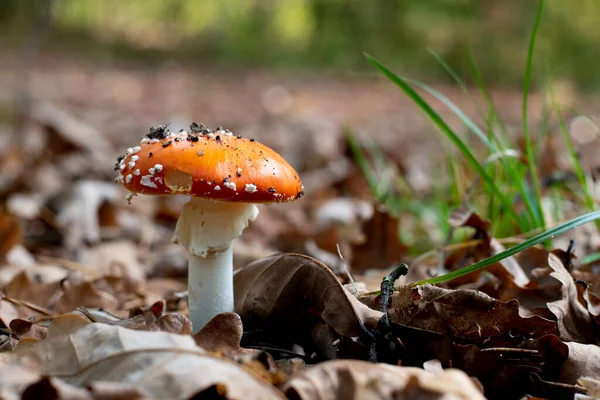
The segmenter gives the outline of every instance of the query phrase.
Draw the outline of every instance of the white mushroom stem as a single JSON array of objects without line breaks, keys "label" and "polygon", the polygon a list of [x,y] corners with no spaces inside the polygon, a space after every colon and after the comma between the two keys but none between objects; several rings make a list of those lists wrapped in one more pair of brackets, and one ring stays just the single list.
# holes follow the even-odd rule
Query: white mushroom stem
[{"label": "white mushroom stem", "polygon": [[258,214],[258,209],[254,204],[226,202],[219,202],[194,197],[185,205],[177,224],[173,241],[186,247],[190,255],[188,278],[188,297],[189,311],[194,333],[198,331],[218,313],[233,311],[233,284],[232,241],[243,233],[249,222],[254,220]]},{"label": "white mushroom stem", "polygon": [[232,250],[230,245],[227,250],[204,257],[191,255],[189,261],[188,284],[189,313],[193,328],[194,334],[204,326],[216,315],[223,312],[233,311],[234,304],[233,287]]}]

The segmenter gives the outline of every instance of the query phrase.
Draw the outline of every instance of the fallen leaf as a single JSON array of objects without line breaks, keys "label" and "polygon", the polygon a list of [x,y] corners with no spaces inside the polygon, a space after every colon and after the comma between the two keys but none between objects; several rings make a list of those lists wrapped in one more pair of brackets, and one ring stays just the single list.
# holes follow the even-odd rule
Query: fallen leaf
[{"label": "fallen leaf", "polygon": [[560,382],[570,384],[575,384],[580,377],[588,376],[595,377],[600,377],[600,347],[589,344],[583,344],[575,342],[565,342],[569,349],[569,353],[568,358],[560,370]]},{"label": "fallen leaf", "polygon": [[74,250],[81,246],[83,242],[94,243],[98,242],[101,238],[99,218],[99,212],[103,203],[116,201],[119,191],[115,185],[107,182],[89,180],[76,183],[70,195],[69,201],[61,211],[57,218],[58,224],[66,231],[65,245],[69,250]]},{"label": "fallen leaf", "polygon": [[422,369],[413,367],[401,367],[384,364],[373,364],[356,360],[339,360],[325,362],[307,368],[294,374],[280,389],[290,398],[305,400],[348,400],[357,399],[376,400],[409,398],[417,400],[422,399],[466,399],[473,400],[485,398],[470,378],[462,370],[448,369],[439,374],[433,374]]},{"label": "fallen leaf", "polygon": [[103,381],[135,386],[142,395],[152,399],[170,398],[175,399],[185,399],[216,384],[224,389],[224,398],[269,399],[280,399],[282,395],[269,385],[246,372],[234,363],[211,356],[197,346],[192,337],[162,332],[151,332],[137,331],[101,323],[91,323],[84,318],[73,314],[57,317],[49,330],[47,339],[43,341],[25,339],[18,344],[17,353],[20,357],[29,356],[40,359],[42,374],[59,378],[70,385],[84,387],[92,382]]},{"label": "fallen leaf", "polygon": [[[449,225],[454,229],[462,227],[474,228],[473,240],[474,239],[483,241],[472,250],[469,248],[466,254],[473,252],[474,261],[493,256],[505,250],[504,246],[496,239],[491,236],[489,232],[491,223],[472,210],[465,204],[453,210],[449,219]],[[519,288],[526,288],[529,283],[529,279],[514,256],[510,256],[487,268],[487,271],[498,275],[501,280],[511,279]],[[455,256],[454,259],[461,258]]]},{"label": "fallen leaf", "polygon": [[59,311],[64,313],[72,311],[79,307],[87,307],[100,308],[110,310],[116,310],[118,305],[118,301],[112,294],[99,290],[97,286],[94,282],[86,281],[79,283],[73,283],[68,280],[63,282],[63,291],[56,301],[56,306]]},{"label": "fallen leaf", "polygon": [[368,221],[363,224],[362,230],[366,240],[362,244],[352,245],[352,271],[360,272],[366,269],[376,269],[387,268],[400,262],[405,258],[408,252],[408,248],[400,242],[399,233],[399,229],[400,219],[389,214],[389,212],[380,207],[376,207],[373,216]]},{"label": "fallen leaf", "polygon": [[246,331],[260,330],[280,340],[310,347],[314,344],[310,339],[314,326],[320,322],[325,322],[339,335],[347,337],[356,337],[361,335],[366,327],[373,329],[383,314],[362,304],[344,288],[329,268],[319,261],[310,257],[296,254],[277,254],[252,263],[237,272],[234,277],[235,311],[242,319]]},{"label": "fallen leaf", "polygon": [[484,347],[487,343],[481,345],[465,344],[453,344],[454,367],[461,369],[471,376],[476,377],[484,386],[487,393],[493,394],[497,398],[519,398],[527,394],[538,394],[531,391],[534,387],[530,379],[530,374],[535,373],[547,379],[558,380],[557,372],[567,359],[568,347],[554,335],[546,335],[536,339],[527,340],[520,344],[518,348],[502,347]]},{"label": "fallen leaf", "polygon": [[[451,290],[429,285],[421,285],[414,289],[410,285],[400,287],[397,292],[392,295],[388,310],[389,320],[395,323],[441,333],[445,332],[451,326],[455,335],[475,341],[488,341],[492,339],[502,341],[523,340],[519,338],[532,338],[554,333],[556,329],[555,322],[533,315],[520,307],[517,301],[502,302],[491,297],[482,292],[471,290]],[[372,295],[359,297],[361,301],[373,308],[378,308],[380,297]]]},{"label": "fallen leaf", "polygon": [[240,355],[257,354],[257,350],[245,349],[240,346],[240,342],[243,334],[243,328],[240,316],[236,313],[226,312],[217,315],[210,320],[200,331],[193,335],[196,344],[202,348],[210,352],[222,354],[229,358],[233,359]]},{"label": "fallen leaf", "polygon": [[593,326],[591,322],[591,318],[586,308],[579,301],[577,288],[575,282],[558,257],[551,253],[548,257],[548,264],[553,270],[551,276],[558,280],[562,285],[562,298],[547,304],[549,310],[556,316],[561,339],[565,341],[571,341],[583,343],[594,343],[594,339]]},{"label": "fallen leaf", "polygon": [[16,337],[20,339],[25,338],[32,338],[42,340],[47,337],[47,328],[36,324],[31,321],[19,319],[15,319],[10,322],[9,329],[10,327],[11,331]]},{"label": "fallen leaf", "polygon": [[46,283],[35,283],[30,277],[28,271],[23,271],[16,275],[3,289],[6,296],[19,300],[26,301],[43,307],[47,307],[50,299],[55,295],[60,288],[60,282]]},{"label": "fallen leaf", "polygon": [[138,248],[130,241],[112,241],[114,242],[102,243],[94,246],[87,251],[83,252],[79,260],[82,265],[93,267],[96,271],[96,277],[111,275],[121,277],[125,282],[125,284],[130,284],[134,287],[139,283],[145,281],[145,272],[139,262],[137,256]]}]

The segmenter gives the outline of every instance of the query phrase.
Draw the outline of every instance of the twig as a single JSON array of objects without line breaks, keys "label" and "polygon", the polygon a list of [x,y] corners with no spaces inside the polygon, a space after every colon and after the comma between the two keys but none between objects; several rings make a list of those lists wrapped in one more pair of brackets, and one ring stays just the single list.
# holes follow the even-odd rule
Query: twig
[{"label": "twig", "polygon": [[390,328],[387,309],[390,297],[394,291],[394,285],[397,280],[402,276],[408,274],[408,264],[401,264],[391,272],[387,276],[383,278],[381,285],[380,312],[385,313],[380,321],[386,328]]}]

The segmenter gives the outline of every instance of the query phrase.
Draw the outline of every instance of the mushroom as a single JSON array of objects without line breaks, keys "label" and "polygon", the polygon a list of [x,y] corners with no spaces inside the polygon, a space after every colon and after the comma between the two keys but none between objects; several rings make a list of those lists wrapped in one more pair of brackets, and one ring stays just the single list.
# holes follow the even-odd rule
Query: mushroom
[{"label": "mushroom", "polygon": [[171,132],[164,126],[154,127],[138,146],[128,149],[125,156],[120,157],[115,168],[119,174],[116,181],[123,184],[131,193],[128,198],[138,194],[151,195],[166,195],[181,194],[191,196],[189,202],[185,204],[176,226],[173,241],[186,247],[189,251],[188,296],[189,311],[194,331],[198,331],[218,313],[233,311],[233,280],[232,243],[258,215],[256,204],[294,201],[303,195],[303,187],[297,173],[280,155],[270,148],[251,139],[245,139],[219,127],[216,132],[195,123],[190,126],[190,131]]}]

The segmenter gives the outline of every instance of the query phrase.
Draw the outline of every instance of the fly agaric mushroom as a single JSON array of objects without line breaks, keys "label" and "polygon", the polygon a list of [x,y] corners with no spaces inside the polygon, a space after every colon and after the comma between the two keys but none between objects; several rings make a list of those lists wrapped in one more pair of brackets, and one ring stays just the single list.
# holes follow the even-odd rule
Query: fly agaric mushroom
[{"label": "fly agaric mushroom", "polygon": [[204,126],[193,123],[189,131],[171,132],[165,126],[153,127],[139,145],[128,149],[125,156],[120,157],[115,168],[119,173],[116,180],[131,192],[129,199],[137,194],[152,195],[164,195],[181,194],[191,196],[177,222],[173,241],[186,247],[189,252],[188,293],[189,310],[194,332],[198,331],[218,313],[233,311],[233,283],[232,242],[258,215],[257,204],[294,201],[303,195],[303,186],[295,170],[275,151],[251,139],[245,139],[219,127],[214,132]]}]

